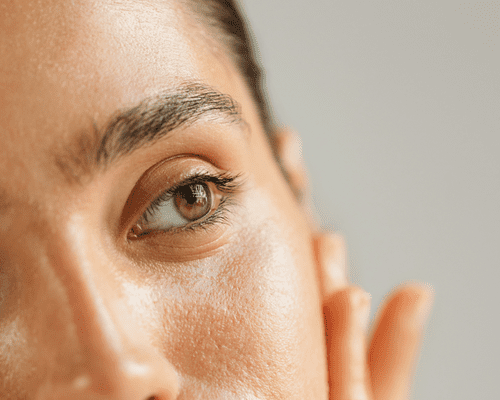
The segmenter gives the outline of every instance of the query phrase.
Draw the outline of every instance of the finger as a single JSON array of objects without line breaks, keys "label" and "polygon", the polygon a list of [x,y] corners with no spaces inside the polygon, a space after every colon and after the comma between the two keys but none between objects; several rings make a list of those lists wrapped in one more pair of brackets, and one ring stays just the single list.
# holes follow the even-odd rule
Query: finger
[{"label": "finger", "polygon": [[346,247],[345,242],[342,236],[336,233],[326,232],[315,233],[313,240],[313,244],[315,257],[319,272],[319,276],[323,298],[328,297],[336,291],[347,286],[346,261]]},{"label": "finger", "polygon": [[371,400],[371,389],[369,381],[369,372],[366,360],[366,328],[368,324],[370,301],[369,295],[361,289],[351,286],[336,292],[325,301],[323,309],[325,318],[326,337],[329,375],[330,400]]},{"label": "finger", "polygon": [[398,289],[391,295],[381,311],[371,342],[368,354],[368,358],[374,398],[376,400],[403,400],[408,398],[412,375],[422,336],[424,325],[431,308],[433,295],[430,287],[415,285],[407,285]]}]

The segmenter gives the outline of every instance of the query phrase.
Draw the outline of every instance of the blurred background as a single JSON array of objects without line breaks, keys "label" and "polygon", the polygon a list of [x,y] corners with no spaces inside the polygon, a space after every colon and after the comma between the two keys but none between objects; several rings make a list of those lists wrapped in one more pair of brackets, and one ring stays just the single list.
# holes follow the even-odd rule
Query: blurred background
[{"label": "blurred background", "polygon": [[299,132],[303,139],[303,156],[309,171],[317,211],[325,228],[334,228],[345,235],[348,246],[351,279],[372,293],[372,316],[388,291],[401,282],[413,280],[428,282],[435,288],[435,307],[429,324],[416,374],[412,398],[425,400],[497,398],[500,355],[499,287],[500,275],[500,2],[416,1],[244,0],[243,5],[254,31],[267,77],[267,87],[279,120]]}]

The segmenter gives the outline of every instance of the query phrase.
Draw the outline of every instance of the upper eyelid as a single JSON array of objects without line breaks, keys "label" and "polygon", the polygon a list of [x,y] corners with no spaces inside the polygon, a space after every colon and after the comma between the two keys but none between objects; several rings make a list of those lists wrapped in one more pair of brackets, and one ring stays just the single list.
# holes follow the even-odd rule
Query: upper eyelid
[{"label": "upper eyelid", "polygon": [[116,235],[123,239],[131,237],[131,230],[138,226],[142,217],[150,205],[161,196],[166,197],[177,188],[191,181],[198,175],[197,180],[207,180],[217,183],[217,178],[230,178],[230,184],[222,185],[226,187],[217,186],[222,190],[222,195],[235,193],[236,197],[231,200],[239,200],[240,193],[246,192],[252,185],[247,187],[246,182],[250,177],[250,173],[235,165],[233,169],[229,164],[220,164],[216,159],[208,157],[203,154],[191,153],[182,153],[145,166],[145,170],[133,186],[122,206],[120,216],[116,225]]},{"label": "upper eyelid", "polygon": [[[227,194],[231,193],[233,189],[236,190],[240,188],[243,182],[236,182],[241,175],[232,176],[225,174],[214,175],[207,173],[199,173],[195,174],[165,190],[152,201],[151,201],[150,205],[160,200],[166,201],[171,197],[175,191],[181,187],[191,184],[203,183],[210,182],[216,184],[217,188]],[[222,181],[226,181],[227,187]],[[219,182],[219,186],[217,186],[217,182]]]},{"label": "upper eyelid", "polygon": [[218,190],[219,190],[227,195],[231,195],[240,190],[246,181],[242,176],[242,174],[231,174],[228,172],[224,172],[213,174],[206,172],[196,173],[180,182],[167,189],[150,202],[139,218],[139,221],[145,217],[147,222],[147,215],[155,211],[153,209],[159,203],[170,200],[173,194],[178,188],[191,184],[211,182],[215,184]]},{"label": "upper eyelid", "polygon": [[[163,197],[169,196],[178,188],[190,184],[188,182],[206,182],[210,180],[216,180],[220,178],[227,181],[227,185],[226,190],[220,190],[227,195],[223,196],[217,209],[208,217],[176,228],[164,230],[158,229],[136,236],[136,238],[143,236],[148,236],[151,234],[160,234],[185,231],[185,232],[205,227],[210,224],[216,223],[219,221],[227,221],[226,216],[221,214],[233,213],[232,207],[237,206],[239,202],[234,195],[241,192],[247,180],[242,174],[233,175],[228,173],[222,173],[216,176],[209,173],[203,173],[199,175],[194,175],[175,185],[165,191],[148,205],[139,220],[142,219],[154,203]],[[217,221],[213,221],[216,217]]]}]

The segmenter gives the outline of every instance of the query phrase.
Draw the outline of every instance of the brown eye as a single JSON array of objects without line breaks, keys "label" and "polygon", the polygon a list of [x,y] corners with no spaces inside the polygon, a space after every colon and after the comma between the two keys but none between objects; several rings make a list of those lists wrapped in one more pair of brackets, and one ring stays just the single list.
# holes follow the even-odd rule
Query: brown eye
[{"label": "brown eye", "polygon": [[207,184],[189,184],[178,188],[174,195],[174,204],[180,215],[188,221],[194,221],[199,219],[206,215],[211,210],[212,202],[212,196]]},{"label": "brown eye", "polygon": [[171,194],[168,193],[155,200],[146,211],[141,218],[131,230],[131,237],[137,237],[152,230],[160,230],[164,231],[170,229],[183,227],[194,221],[200,220],[211,212],[216,198],[209,184],[203,183],[191,183],[177,187]]},{"label": "brown eye", "polygon": [[167,190],[152,201],[128,233],[130,239],[138,238],[151,233],[158,232],[177,234],[181,234],[183,230],[188,228],[192,232],[201,227],[225,221],[224,215],[227,211],[227,199],[230,199],[242,183],[233,183],[237,177],[229,177],[225,174],[213,175],[196,175]]}]

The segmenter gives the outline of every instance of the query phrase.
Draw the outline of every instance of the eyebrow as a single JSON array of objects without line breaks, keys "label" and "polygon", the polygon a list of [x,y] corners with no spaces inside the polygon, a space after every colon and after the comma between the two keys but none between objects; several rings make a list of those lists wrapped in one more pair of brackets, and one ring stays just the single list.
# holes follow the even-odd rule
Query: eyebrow
[{"label": "eyebrow", "polygon": [[92,129],[80,133],[74,136],[71,143],[55,156],[55,162],[57,167],[70,182],[82,183],[83,179],[92,179],[96,172],[104,170],[110,165],[138,150],[152,145],[164,138],[174,130],[187,127],[204,118],[210,118],[219,122],[240,126],[244,132],[250,126],[243,118],[239,104],[230,96],[222,93],[206,85],[194,82],[179,86],[172,90],[167,90],[157,95],[143,99],[140,103],[132,107],[119,111],[110,118],[103,128],[99,129],[95,121],[92,122]]}]

